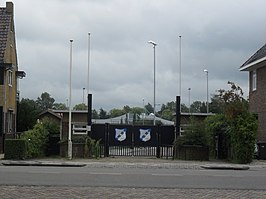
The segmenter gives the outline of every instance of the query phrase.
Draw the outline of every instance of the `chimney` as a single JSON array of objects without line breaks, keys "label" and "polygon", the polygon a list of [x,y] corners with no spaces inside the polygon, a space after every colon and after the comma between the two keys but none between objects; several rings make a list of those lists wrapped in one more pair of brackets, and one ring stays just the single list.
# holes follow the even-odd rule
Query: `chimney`
[{"label": "chimney", "polygon": [[6,12],[9,14],[13,14],[13,2],[6,2]]}]

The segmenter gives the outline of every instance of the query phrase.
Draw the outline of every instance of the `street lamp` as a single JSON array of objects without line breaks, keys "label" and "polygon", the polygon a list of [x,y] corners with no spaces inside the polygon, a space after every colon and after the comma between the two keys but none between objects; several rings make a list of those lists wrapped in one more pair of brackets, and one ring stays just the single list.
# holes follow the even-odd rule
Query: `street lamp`
[{"label": "street lamp", "polygon": [[155,59],[155,48],[157,44],[153,41],[152,42],[151,40],[147,42],[153,45],[154,53],[154,98],[153,103],[154,101],[153,105],[154,109],[153,113],[154,112],[153,124],[155,125],[155,62],[156,64]]},{"label": "street lamp", "polygon": [[191,92],[190,94],[191,90],[191,88],[188,88],[188,93],[189,107],[189,113],[191,113],[191,109],[190,96]]},{"label": "street lamp", "polygon": [[207,113],[209,113],[209,96],[208,91],[209,93],[208,88],[209,90],[208,85],[208,70],[206,69],[204,69],[205,74],[206,72],[207,86],[207,106],[206,104],[207,108]]},{"label": "street lamp", "polygon": [[84,98],[84,94],[85,88],[83,88],[83,104],[85,104]]},{"label": "street lamp", "polygon": [[68,141],[68,158],[71,159],[72,159],[72,148],[71,133],[72,133],[71,130],[72,130],[71,125],[71,99],[72,93],[71,95],[72,87],[72,48],[73,40],[70,40],[70,68],[69,85],[69,124]]}]

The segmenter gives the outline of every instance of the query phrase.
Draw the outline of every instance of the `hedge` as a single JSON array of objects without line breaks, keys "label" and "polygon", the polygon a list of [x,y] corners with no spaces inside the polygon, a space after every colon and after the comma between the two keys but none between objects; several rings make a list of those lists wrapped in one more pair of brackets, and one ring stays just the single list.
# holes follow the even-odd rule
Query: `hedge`
[{"label": "hedge", "polygon": [[5,142],[4,152],[5,150],[4,158],[7,159],[25,159],[26,157],[26,141],[22,139],[6,139]]}]

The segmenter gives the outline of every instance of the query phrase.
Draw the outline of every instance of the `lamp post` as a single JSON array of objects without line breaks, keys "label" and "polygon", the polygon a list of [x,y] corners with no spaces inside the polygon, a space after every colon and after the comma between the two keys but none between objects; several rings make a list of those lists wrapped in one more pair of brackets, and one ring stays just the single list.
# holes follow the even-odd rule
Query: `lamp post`
[{"label": "lamp post", "polygon": [[83,86],[83,104],[85,104],[84,98],[84,94],[85,88]]},{"label": "lamp post", "polygon": [[155,125],[155,95],[156,97],[155,93],[156,89],[155,91],[155,64],[156,66],[155,62],[156,64],[155,60],[156,62],[155,57],[155,48],[157,44],[153,41],[152,42],[151,40],[147,42],[153,45],[154,55],[154,93],[153,91],[154,95],[153,98],[154,96],[153,103],[154,110],[153,113],[154,111],[153,121],[153,125]]},{"label": "lamp post", "polygon": [[181,83],[181,36],[179,36],[179,95],[181,99],[181,88],[182,90]]},{"label": "lamp post", "polygon": [[190,100],[191,88],[188,88],[188,94],[189,108],[189,113],[191,113],[191,105]]},{"label": "lamp post", "polygon": [[68,141],[68,159],[72,159],[72,146],[71,135],[72,131],[71,124],[71,99],[72,93],[71,95],[72,87],[72,48],[73,40],[70,40],[70,68],[69,85],[69,124]]},{"label": "lamp post", "polygon": [[206,105],[207,109],[207,113],[209,113],[209,95],[208,91],[209,93],[208,89],[209,91],[208,84],[208,70],[206,69],[204,69],[205,74],[206,73],[207,87],[207,104]]}]

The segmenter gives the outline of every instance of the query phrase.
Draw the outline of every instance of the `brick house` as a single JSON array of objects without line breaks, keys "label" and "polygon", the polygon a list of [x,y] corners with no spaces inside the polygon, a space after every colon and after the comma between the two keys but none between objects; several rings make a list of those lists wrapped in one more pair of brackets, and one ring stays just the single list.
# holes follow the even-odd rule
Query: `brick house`
[{"label": "brick house", "polygon": [[258,142],[265,142],[266,140],[266,44],[265,44],[240,67],[240,71],[248,71],[249,73],[249,103],[250,101],[249,107],[250,111],[257,114],[258,118],[259,125],[258,130]]},{"label": "brick house", "polygon": [[18,78],[22,78],[26,76],[24,71],[18,71],[18,65],[16,47],[15,32],[14,23],[14,19],[13,2],[6,2],[6,7],[0,7],[0,152],[3,152],[3,146],[5,137],[8,137],[16,132],[17,106],[19,98],[18,83]]}]

